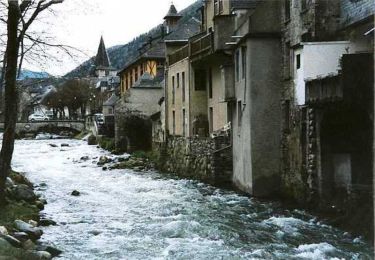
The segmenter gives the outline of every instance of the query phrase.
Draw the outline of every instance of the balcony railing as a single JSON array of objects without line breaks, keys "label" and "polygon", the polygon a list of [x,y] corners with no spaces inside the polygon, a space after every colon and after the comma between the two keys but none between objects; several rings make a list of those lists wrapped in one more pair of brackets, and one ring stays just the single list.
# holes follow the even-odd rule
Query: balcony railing
[{"label": "balcony railing", "polygon": [[189,49],[188,44],[180,49],[169,55],[168,59],[169,61],[169,65],[172,65],[188,57],[189,55]]},{"label": "balcony railing", "polygon": [[195,56],[203,53],[208,52],[212,49],[213,41],[213,35],[212,33],[208,33],[208,34],[190,43],[192,44],[190,45],[191,51],[191,56]]}]

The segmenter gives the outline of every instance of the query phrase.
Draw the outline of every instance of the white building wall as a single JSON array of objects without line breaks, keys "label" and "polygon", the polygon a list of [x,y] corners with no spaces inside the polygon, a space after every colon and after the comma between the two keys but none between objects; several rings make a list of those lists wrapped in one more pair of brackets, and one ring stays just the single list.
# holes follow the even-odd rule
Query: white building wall
[{"label": "white building wall", "polygon": [[[359,50],[360,46],[355,45],[347,41],[336,41],[334,42],[318,42],[302,43],[302,47],[294,50],[294,60],[293,64],[294,70],[294,82],[296,91],[295,96],[298,105],[305,105],[305,82],[312,79],[321,78],[334,74],[337,74],[340,69],[340,60],[343,54],[354,53]],[[299,69],[297,69],[297,56],[300,55],[300,59],[301,65]]]}]

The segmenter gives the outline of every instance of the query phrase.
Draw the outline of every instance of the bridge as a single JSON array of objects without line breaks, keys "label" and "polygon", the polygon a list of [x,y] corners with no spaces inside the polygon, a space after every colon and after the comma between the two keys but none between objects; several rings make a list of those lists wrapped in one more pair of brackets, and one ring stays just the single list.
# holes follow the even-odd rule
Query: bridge
[{"label": "bridge", "polygon": [[[85,121],[68,121],[51,120],[47,121],[43,121],[25,122],[18,122],[16,126],[16,134],[25,133],[34,133],[46,131],[50,129],[61,129],[72,130],[76,132],[80,132],[86,129],[86,126]],[[3,130],[4,128],[4,123],[0,123],[0,129]]]}]

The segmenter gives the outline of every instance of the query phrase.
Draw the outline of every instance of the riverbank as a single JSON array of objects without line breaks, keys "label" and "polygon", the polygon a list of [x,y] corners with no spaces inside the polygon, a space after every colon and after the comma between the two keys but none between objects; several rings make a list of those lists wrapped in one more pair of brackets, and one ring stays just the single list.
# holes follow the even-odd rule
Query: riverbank
[{"label": "riverbank", "polygon": [[62,252],[54,247],[43,245],[38,242],[43,233],[41,226],[56,225],[54,221],[44,218],[41,213],[47,201],[34,193],[34,186],[23,174],[12,171],[6,182],[6,194],[8,204],[0,212],[0,258],[3,257],[6,259],[24,259],[31,260],[50,259],[58,255]]}]

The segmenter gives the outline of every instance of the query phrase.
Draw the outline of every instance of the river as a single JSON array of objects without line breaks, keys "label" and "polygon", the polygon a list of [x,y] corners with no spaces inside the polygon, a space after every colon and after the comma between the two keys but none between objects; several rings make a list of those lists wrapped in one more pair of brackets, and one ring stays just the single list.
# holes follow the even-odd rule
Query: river
[{"label": "river", "polygon": [[[35,185],[43,184],[36,190],[49,201],[42,213],[56,221],[59,225],[44,228],[42,241],[56,246],[64,251],[60,259],[235,259],[372,259],[372,248],[361,239],[353,237],[344,231],[333,228],[320,222],[313,216],[298,210],[291,211],[284,209],[277,203],[263,202],[210,186],[195,181],[172,179],[155,172],[139,173],[128,170],[104,171],[93,162],[99,155],[109,155],[104,151],[77,140],[21,140],[16,142],[13,169],[24,172]],[[82,196],[76,197],[70,195],[73,190],[79,190]],[[91,160],[83,161],[79,159],[87,155]],[[67,143],[70,147],[61,147],[61,143]],[[58,147],[49,146],[55,143]]]}]

